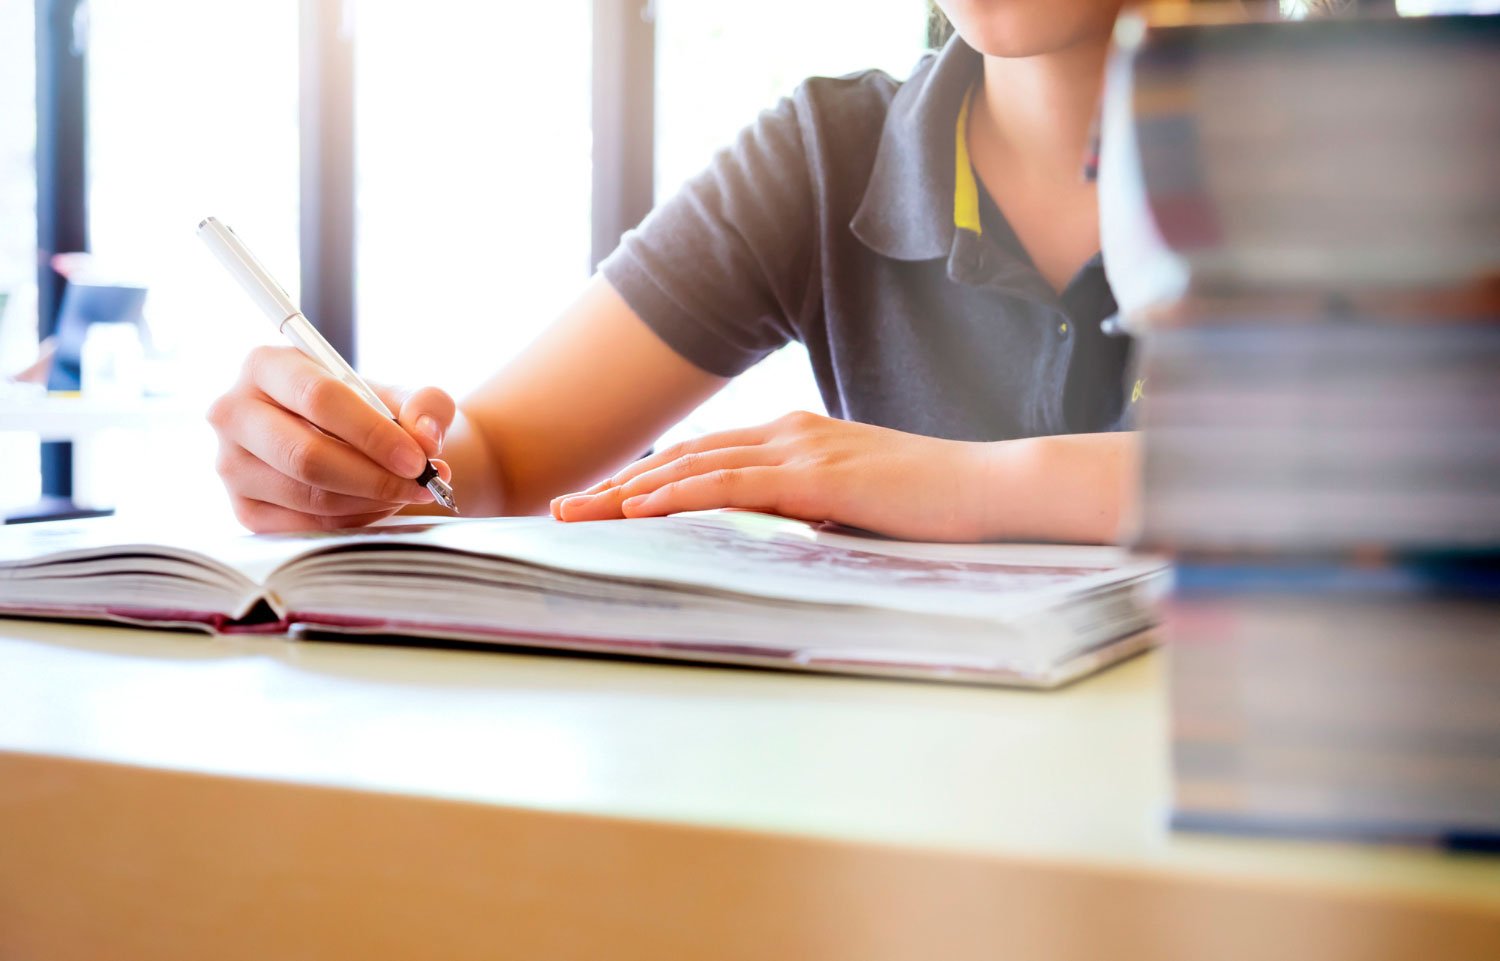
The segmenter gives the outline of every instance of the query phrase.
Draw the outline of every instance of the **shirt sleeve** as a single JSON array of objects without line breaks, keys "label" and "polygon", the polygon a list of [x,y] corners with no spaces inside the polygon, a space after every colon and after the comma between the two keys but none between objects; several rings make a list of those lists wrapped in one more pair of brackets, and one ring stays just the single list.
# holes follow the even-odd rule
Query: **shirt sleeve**
[{"label": "shirt sleeve", "polygon": [[815,245],[814,207],[809,173],[794,100],[786,99],[748,128],[703,171],[646,218],[599,267],[603,275],[641,319],[676,352],[705,371],[727,378],[740,374],[796,336],[797,319],[812,292]]}]

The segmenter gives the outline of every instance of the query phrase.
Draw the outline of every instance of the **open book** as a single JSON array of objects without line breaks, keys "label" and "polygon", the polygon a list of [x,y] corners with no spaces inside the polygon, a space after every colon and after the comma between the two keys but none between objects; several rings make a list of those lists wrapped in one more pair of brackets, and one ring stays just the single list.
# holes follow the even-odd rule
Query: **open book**
[{"label": "open book", "polygon": [[718,512],[565,525],[548,518],[402,520],[360,531],[285,535],[189,536],[164,544],[114,520],[13,527],[0,532],[0,613],[236,632],[390,636],[851,673],[897,675],[1032,686],[1058,685],[1144,648],[1166,566],[1110,548],[1009,545],[947,545],[889,541],[759,514]]}]

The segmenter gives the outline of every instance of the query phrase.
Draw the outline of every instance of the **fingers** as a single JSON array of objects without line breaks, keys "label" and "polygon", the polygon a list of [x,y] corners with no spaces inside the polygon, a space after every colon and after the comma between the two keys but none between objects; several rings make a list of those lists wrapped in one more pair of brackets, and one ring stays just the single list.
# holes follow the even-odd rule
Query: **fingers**
[{"label": "fingers", "polygon": [[847,493],[859,474],[850,475],[848,464],[879,457],[888,439],[875,428],[849,424],[806,412],[794,412],[761,426],[712,434],[677,444],[642,459],[582,493],[553,500],[553,517],[568,521],[663,515],[683,511],[735,508],[766,511],[790,517],[825,519],[840,492]]},{"label": "fingers", "polygon": [[315,429],[306,421],[271,403],[250,399],[238,404],[233,422],[222,426],[220,437],[237,444],[276,471],[304,484],[332,492],[391,504],[424,503],[432,501],[430,493],[410,479],[386,470],[347,444]]},{"label": "fingers", "polygon": [[611,477],[578,494],[555,498],[552,503],[552,515],[559,520],[592,520],[624,517],[622,505],[628,499],[646,494],[662,486],[692,476],[727,470],[740,470],[755,466],[771,466],[781,462],[780,441],[808,428],[807,420],[826,421],[811,414],[795,413],[763,425],[709,434],[672,445],[633,463]]},{"label": "fingers", "polygon": [[345,516],[321,516],[304,513],[276,505],[244,497],[234,497],[233,508],[236,519],[253,533],[276,533],[313,530],[332,530],[365,526],[394,513],[394,508],[374,513]]},{"label": "fingers", "polygon": [[673,461],[637,474],[623,483],[613,486],[596,485],[594,491],[562,498],[554,502],[554,516],[561,520],[571,521],[600,520],[625,516],[621,505],[628,499],[648,494],[662,487],[690,477],[757,466],[774,466],[777,461],[773,449],[765,445],[731,447],[700,452],[686,452]]},{"label": "fingers", "polygon": [[369,514],[389,513],[399,508],[400,504],[337,493],[302,482],[279,472],[237,445],[226,445],[221,451],[215,468],[231,493],[314,516],[335,518]]},{"label": "fingers", "polygon": [[623,516],[630,518],[665,515],[677,512],[729,508],[763,511],[795,516],[784,507],[783,489],[788,475],[779,468],[770,465],[737,469],[724,469],[696,475],[664,485],[649,493],[625,499],[621,506]]},{"label": "fingers", "polygon": [[443,443],[456,415],[457,407],[452,397],[443,390],[431,386],[413,391],[404,388],[382,385],[371,386],[389,408],[397,413],[397,421],[418,443],[430,458],[440,454]]},{"label": "fingers", "polygon": [[452,478],[452,472],[451,468],[446,461],[438,458],[433,458],[430,462],[437,472],[439,477],[446,482],[451,482]]},{"label": "fingers", "polygon": [[417,440],[428,457],[434,457],[441,453],[444,438],[454,419],[456,412],[455,402],[447,393],[437,388],[429,387],[411,392],[399,406],[398,419],[402,428]]},{"label": "fingers", "polygon": [[342,441],[394,474],[407,478],[416,478],[425,469],[428,453],[407,431],[372,407],[351,388],[330,375],[317,364],[294,349],[263,347],[253,351],[246,365],[247,376],[272,401]]},{"label": "fingers", "polygon": [[451,397],[434,387],[410,393],[378,388],[385,401],[404,420],[399,424],[369,405],[361,395],[294,349],[263,347],[251,353],[238,384],[209,407],[208,418],[222,442],[218,467],[240,520],[254,531],[329,529],[362,525],[395,512],[407,504],[432,502],[432,495],[413,481],[430,461],[446,481],[452,470],[436,456],[456,411]]},{"label": "fingers", "polygon": [[773,425],[762,425],[755,427],[738,429],[709,434],[671,445],[631,464],[606,481],[602,482],[588,491],[594,493],[611,487],[620,486],[640,475],[663,466],[691,454],[732,447],[747,447],[763,444],[771,435]]}]

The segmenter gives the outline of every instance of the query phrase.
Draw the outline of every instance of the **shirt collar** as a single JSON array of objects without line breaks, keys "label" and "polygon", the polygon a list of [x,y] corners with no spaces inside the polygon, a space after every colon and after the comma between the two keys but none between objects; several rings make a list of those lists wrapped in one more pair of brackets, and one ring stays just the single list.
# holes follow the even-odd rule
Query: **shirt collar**
[{"label": "shirt collar", "polygon": [[[946,257],[953,254],[959,198],[956,194],[957,149],[954,123],[982,72],[982,57],[955,35],[939,53],[925,61],[893,97],[881,136],[869,182],[850,226],[856,237],[869,248],[896,260],[922,260]],[[974,188],[973,223],[977,227],[978,214],[977,191],[971,168],[964,162],[970,188]]]},{"label": "shirt collar", "polygon": [[955,35],[939,53],[924,61],[893,98],[882,133],[869,182],[850,225],[857,238],[871,249],[893,259],[911,261],[946,259],[949,279],[962,284],[1005,290],[1047,305],[1060,305],[1096,279],[1102,281],[1102,258],[1097,254],[1076,274],[1060,298],[1026,259],[1014,256],[984,233],[981,195],[967,145],[968,116],[974,92],[982,77],[982,56]]}]

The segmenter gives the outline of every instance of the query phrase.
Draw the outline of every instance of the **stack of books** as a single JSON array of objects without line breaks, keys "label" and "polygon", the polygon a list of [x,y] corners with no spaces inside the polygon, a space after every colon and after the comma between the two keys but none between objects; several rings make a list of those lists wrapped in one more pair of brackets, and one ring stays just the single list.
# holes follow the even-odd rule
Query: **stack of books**
[{"label": "stack of books", "polygon": [[1158,288],[1137,288],[1122,320],[1141,336],[1145,468],[1138,543],[1176,557],[1176,591],[1168,612],[1176,825],[1186,828],[1495,845],[1500,839],[1500,152],[1500,16],[1221,24],[1126,22],[1112,72],[1106,133],[1127,109],[1133,154],[1106,167],[1103,188],[1137,198],[1141,256]]},{"label": "stack of books", "polygon": [[1493,847],[1500,838],[1500,613],[1494,598],[1500,567],[1439,556],[1383,559],[1230,556],[1220,560],[1192,557],[1179,570],[1178,595],[1170,612],[1175,824],[1182,828],[1440,842],[1464,847]]}]

